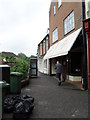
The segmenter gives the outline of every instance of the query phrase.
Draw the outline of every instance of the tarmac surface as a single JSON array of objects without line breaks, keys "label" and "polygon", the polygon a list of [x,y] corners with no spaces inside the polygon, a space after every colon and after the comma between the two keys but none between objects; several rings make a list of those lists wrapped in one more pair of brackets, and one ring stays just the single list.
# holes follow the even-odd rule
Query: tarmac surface
[{"label": "tarmac surface", "polygon": [[[27,94],[33,96],[35,99],[35,107],[32,114],[31,113],[30,118],[88,118],[88,91],[83,91],[67,82],[62,83],[62,85],[60,86],[58,86],[58,83],[55,77],[53,77],[39,73],[39,76],[36,78],[32,78],[30,79],[30,83],[29,85],[22,88],[21,92],[22,96],[23,94]],[[8,115],[6,114],[5,113],[4,118],[12,118],[12,115]]]}]

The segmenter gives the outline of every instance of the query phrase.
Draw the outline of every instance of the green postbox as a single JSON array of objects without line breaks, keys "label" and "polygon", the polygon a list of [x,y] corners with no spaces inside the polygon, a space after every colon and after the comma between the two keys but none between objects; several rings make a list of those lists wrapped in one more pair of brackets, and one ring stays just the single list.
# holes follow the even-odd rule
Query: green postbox
[{"label": "green postbox", "polygon": [[21,83],[22,73],[18,72],[11,72],[10,77],[10,92],[14,94],[20,94],[21,92]]}]

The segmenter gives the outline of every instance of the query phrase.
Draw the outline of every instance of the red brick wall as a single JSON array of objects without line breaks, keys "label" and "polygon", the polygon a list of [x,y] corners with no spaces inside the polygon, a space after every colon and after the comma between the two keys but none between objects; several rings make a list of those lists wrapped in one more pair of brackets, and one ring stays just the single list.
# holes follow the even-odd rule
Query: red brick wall
[{"label": "red brick wall", "polygon": [[[61,7],[58,8],[58,3],[56,2],[54,3],[53,1],[50,8],[49,16],[49,20],[50,34],[50,47],[52,44],[52,33],[53,31],[57,26],[58,30],[58,40],[61,40],[62,39],[73,32],[72,30],[71,32],[64,36],[64,20],[72,11],[73,9],[74,13],[75,23],[75,27],[74,31],[81,27],[82,25],[82,19],[80,19],[82,13],[81,10],[82,12],[82,7],[80,2],[74,2],[70,3],[72,2],[66,2],[68,3],[64,2],[62,3]],[[54,9],[53,11],[54,5],[55,3],[56,7],[56,13],[54,16]]]}]

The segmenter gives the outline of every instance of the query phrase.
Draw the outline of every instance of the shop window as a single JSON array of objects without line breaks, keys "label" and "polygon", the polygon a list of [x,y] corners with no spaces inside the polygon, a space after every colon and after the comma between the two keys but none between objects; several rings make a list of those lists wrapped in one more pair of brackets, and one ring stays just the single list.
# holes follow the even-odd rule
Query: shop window
[{"label": "shop window", "polygon": [[[82,61],[81,63],[82,58],[81,53],[72,53],[71,56],[71,71],[72,73],[77,75],[81,75],[81,65]],[[76,58],[77,55],[77,61],[76,61],[75,57]]]}]

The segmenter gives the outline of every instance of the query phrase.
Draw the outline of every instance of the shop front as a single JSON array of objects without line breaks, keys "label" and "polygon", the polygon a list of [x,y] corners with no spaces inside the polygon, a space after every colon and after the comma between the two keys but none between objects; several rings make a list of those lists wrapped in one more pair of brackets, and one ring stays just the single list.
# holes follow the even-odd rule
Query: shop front
[{"label": "shop front", "polygon": [[61,64],[62,62],[63,68],[63,74],[65,78],[66,79],[72,81],[80,81],[81,83],[82,79],[82,54],[83,56],[82,49],[83,40],[82,37],[81,28],[77,30],[60,41],[55,44],[51,46],[44,58],[45,59],[49,59],[50,61],[50,75],[54,75],[56,74],[55,70],[55,66],[57,59]]}]

